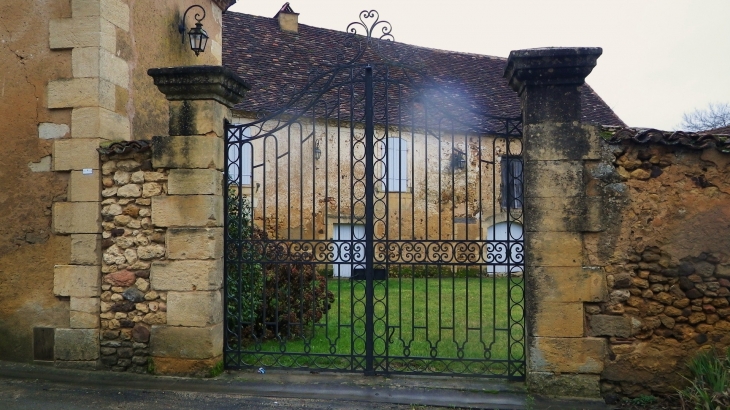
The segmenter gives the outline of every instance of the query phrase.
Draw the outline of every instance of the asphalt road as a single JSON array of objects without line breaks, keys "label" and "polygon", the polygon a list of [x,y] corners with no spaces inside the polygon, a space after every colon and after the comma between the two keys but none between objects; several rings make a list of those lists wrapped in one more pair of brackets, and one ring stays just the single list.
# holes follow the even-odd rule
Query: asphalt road
[{"label": "asphalt road", "polygon": [[358,410],[362,409],[395,410],[434,409],[433,407],[387,404],[379,403],[321,399],[268,398],[231,394],[209,393],[156,390],[140,390],[105,387],[95,387],[85,388],[65,385],[38,380],[24,380],[0,378],[0,410],[20,410],[41,409],[45,410],[86,409],[131,409],[138,410],[146,408],[152,410],[163,409],[267,409]]}]

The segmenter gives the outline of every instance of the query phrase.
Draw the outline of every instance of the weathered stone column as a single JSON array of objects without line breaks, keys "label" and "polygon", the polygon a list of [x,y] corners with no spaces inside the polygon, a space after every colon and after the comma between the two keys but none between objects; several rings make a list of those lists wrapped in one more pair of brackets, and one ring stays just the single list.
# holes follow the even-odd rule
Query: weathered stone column
[{"label": "weathered stone column", "polygon": [[170,374],[196,374],[205,373],[220,361],[223,351],[223,304],[221,291],[223,280],[223,220],[224,119],[231,119],[230,107],[241,101],[248,87],[239,77],[221,66],[190,66],[169,68],[151,69],[147,72],[170,102],[170,136],[153,137],[152,167],[170,169],[166,195],[154,197],[151,204],[152,222],[156,227],[166,228],[167,260],[153,263],[150,274],[152,289],[167,292],[167,324],[152,327],[150,345],[156,372]]},{"label": "weathered stone column", "polygon": [[584,182],[589,167],[601,157],[598,135],[593,126],[581,124],[581,102],[580,87],[602,53],[601,48],[548,48],[511,51],[505,73],[511,86],[521,96],[524,124],[525,216],[527,317],[528,383],[534,392],[558,395],[600,396],[599,381],[606,353],[606,339],[586,337],[583,303],[600,301],[606,298],[605,277],[601,269],[588,266],[584,256],[583,233],[601,230],[601,197],[591,195]]}]

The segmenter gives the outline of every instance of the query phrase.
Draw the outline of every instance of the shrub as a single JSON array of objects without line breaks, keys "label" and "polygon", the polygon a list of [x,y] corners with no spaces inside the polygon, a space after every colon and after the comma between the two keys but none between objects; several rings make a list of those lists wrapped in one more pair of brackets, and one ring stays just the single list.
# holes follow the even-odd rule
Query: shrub
[{"label": "shrub", "polygon": [[311,262],[313,256],[308,253],[289,253],[286,245],[268,246],[265,258],[269,261],[285,261],[272,263],[262,263],[265,277],[263,310],[259,312],[259,317],[264,322],[259,322],[253,332],[257,337],[266,338],[278,337],[287,338],[298,336],[309,336],[308,330],[310,325],[319,321],[329,309],[334,301],[334,296],[332,292],[327,290],[325,278],[315,270],[315,264]]},{"label": "shrub", "polygon": [[233,189],[229,192],[228,211],[228,241],[226,253],[229,262],[226,273],[227,279],[227,309],[229,314],[230,328],[235,328],[239,321],[241,326],[248,326],[256,322],[261,305],[263,292],[263,280],[261,263],[245,262],[240,261],[256,261],[260,252],[253,246],[254,240],[259,239],[260,231],[253,225],[251,205],[246,196],[238,197]]},{"label": "shrub", "polygon": [[310,325],[320,320],[334,301],[334,294],[327,290],[325,278],[315,270],[311,253],[290,253],[288,243],[269,241],[267,233],[253,224],[250,203],[246,197],[238,198],[235,191],[229,192],[227,257],[229,262],[227,274],[227,307],[229,315],[229,329],[241,328],[241,337],[263,339],[274,338],[288,338],[305,335]]},{"label": "shrub", "polygon": [[728,347],[723,358],[715,349],[700,352],[691,359],[688,364],[691,375],[690,386],[679,391],[683,409],[708,410],[719,410],[730,409],[730,347]]}]

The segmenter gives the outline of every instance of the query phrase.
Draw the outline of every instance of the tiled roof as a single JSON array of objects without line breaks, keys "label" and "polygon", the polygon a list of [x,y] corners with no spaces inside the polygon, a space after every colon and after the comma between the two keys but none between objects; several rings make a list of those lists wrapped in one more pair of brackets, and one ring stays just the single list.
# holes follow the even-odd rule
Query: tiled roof
[{"label": "tiled roof", "polygon": [[[314,66],[337,63],[338,53],[351,50],[344,46],[351,37],[348,33],[300,24],[298,33],[281,32],[277,19],[231,12],[223,15],[223,64],[238,74],[250,84],[251,90],[244,101],[236,106],[237,110],[260,113],[282,106],[282,89],[300,89],[306,84],[309,72]],[[439,87],[448,87],[450,95],[455,95],[475,112],[486,113],[496,116],[513,117],[520,115],[520,99],[509,87],[503,76],[507,58],[439,50],[404,44],[396,42],[381,42],[380,50],[383,54],[419,67],[430,76]],[[623,122],[589,86],[585,85],[583,89],[583,121],[604,125],[625,126]],[[383,60],[370,48],[360,61],[377,62]]]}]

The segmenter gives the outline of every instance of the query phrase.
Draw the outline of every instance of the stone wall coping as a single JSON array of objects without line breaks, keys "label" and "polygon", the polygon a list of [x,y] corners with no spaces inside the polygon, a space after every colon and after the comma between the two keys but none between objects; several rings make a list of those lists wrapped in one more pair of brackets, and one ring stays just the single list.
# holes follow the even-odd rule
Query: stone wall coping
[{"label": "stone wall coping", "polygon": [[133,141],[127,141],[115,142],[105,147],[101,147],[96,150],[103,155],[112,155],[116,154],[120,155],[124,154],[144,152],[150,150],[151,146],[150,141],[146,140],[137,140]]},{"label": "stone wall coping", "polygon": [[154,83],[169,101],[190,100],[214,100],[230,108],[242,101],[246,93],[250,88],[247,83],[232,71],[222,66],[200,65],[202,66],[190,66],[159,68],[150,68],[147,73],[154,79]]},{"label": "stone wall coping", "polygon": [[630,141],[634,143],[643,144],[677,145],[698,150],[713,148],[725,154],[730,154],[730,135],[699,133],[684,131],[664,131],[648,128],[601,127],[601,134],[606,142],[610,144],[618,144],[624,141]]},{"label": "stone wall coping", "polygon": [[504,74],[513,90],[521,94],[526,86],[545,86],[554,85],[577,86],[582,85],[595,66],[598,58],[602,53],[602,47],[567,47],[565,48],[542,48],[515,50],[510,52]]}]

